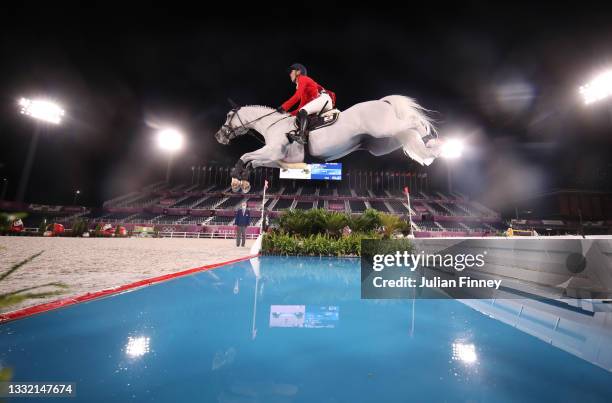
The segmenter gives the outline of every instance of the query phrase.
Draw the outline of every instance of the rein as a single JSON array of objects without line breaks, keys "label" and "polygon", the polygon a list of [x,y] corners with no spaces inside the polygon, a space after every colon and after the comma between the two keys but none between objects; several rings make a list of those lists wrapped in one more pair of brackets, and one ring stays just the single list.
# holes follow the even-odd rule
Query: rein
[{"label": "rein", "polygon": [[[233,108],[234,114],[227,124],[223,125],[232,133],[234,138],[239,135],[235,131],[242,129],[248,129],[246,126],[272,115],[278,111],[273,111],[267,114],[260,116],[260,117],[246,123],[243,122],[238,113],[241,107]],[[240,123],[240,126],[233,128],[229,125],[234,116],[237,116]],[[246,133],[248,133],[259,141],[263,144],[265,144],[265,141],[263,141],[258,137],[250,132],[250,130]],[[273,123],[270,127],[284,119],[290,116],[286,116]]]},{"label": "rein", "polygon": [[238,113],[240,107],[234,110],[235,114],[238,118],[241,124],[241,125],[232,130],[243,128],[247,127],[246,126],[256,122],[275,113],[277,113],[277,111],[273,111],[265,115],[261,116],[258,118],[246,123],[243,123]]}]

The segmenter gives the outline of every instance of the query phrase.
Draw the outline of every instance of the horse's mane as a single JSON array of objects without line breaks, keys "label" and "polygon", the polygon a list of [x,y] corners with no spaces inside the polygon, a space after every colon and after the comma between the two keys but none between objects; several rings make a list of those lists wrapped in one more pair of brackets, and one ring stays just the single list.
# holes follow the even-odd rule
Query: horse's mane
[{"label": "horse's mane", "polygon": [[261,105],[246,105],[243,107],[250,107],[263,108],[269,110],[275,109],[269,106]]}]

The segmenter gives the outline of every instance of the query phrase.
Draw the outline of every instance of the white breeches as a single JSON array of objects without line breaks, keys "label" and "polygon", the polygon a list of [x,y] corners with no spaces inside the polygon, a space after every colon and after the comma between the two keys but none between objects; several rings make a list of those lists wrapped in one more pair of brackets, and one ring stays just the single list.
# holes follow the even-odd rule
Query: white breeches
[{"label": "white breeches", "polygon": [[302,107],[301,109],[307,111],[309,115],[312,114],[319,113],[323,109],[324,112],[333,109],[332,101],[331,97],[326,93],[322,93],[316,98],[311,101]]}]

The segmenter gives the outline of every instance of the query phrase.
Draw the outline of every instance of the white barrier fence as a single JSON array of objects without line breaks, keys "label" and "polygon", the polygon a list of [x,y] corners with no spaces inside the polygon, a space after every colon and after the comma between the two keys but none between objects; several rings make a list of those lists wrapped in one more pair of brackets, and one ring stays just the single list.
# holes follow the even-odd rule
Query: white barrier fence
[{"label": "white barrier fence", "polygon": [[[233,239],[237,236],[235,231],[217,231],[215,232],[158,232],[158,237],[169,238],[192,238],[225,239]],[[246,239],[256,239],[259,234],[246,234]]]},{"label": "white barrier fence", "polygon": [[[157,237],[168,238],[192,238],[215,239],[234,239],[236,236],[236,231],[226,230],[227,231],[204,232],[186,232],[164,231],[157,233]],[[29,234],[39,234],[38,228],[26,227],[24,229],[24,233]],[[246,239],[256,239],[259,234],[247,233],[246,235]],[[70,233],[72,229],[66,229],[64,233]],[[138,234],[133,234],[132,237],[139,237]],[[141,236],[152,236],[152,233],[147,235],[140,235]]]}]

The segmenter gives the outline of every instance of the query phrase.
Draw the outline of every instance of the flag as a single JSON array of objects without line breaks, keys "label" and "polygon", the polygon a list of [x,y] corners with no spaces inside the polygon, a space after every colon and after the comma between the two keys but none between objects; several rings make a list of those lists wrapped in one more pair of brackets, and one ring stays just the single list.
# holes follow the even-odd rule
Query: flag
[{"label": "flag", "polygon": [[267,179],[265,180],[264,181],[264,190],[268,188],[268,183]]}]

